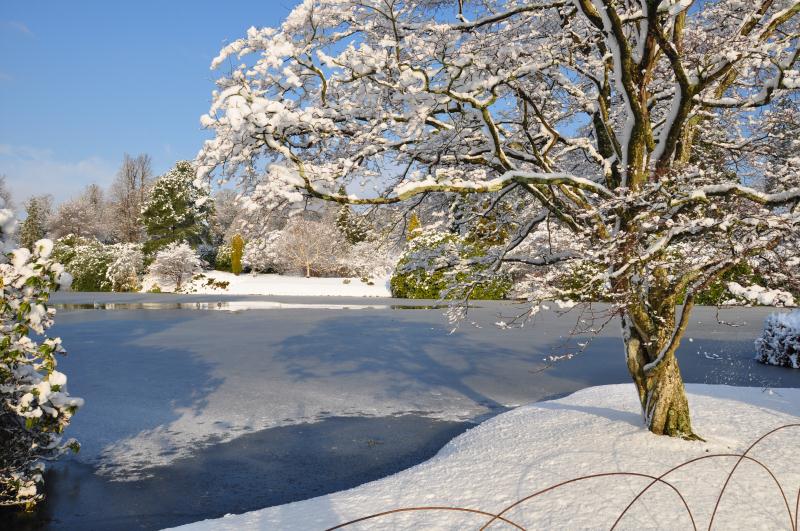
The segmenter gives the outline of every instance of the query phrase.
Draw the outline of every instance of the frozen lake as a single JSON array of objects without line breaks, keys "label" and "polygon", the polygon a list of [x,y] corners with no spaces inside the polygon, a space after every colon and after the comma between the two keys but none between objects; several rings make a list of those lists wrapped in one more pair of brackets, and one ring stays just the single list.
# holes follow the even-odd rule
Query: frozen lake
[{"label": "frozen lake", "polygon": [[[63,460],[47,475],[49,498],[29,522],[13,522],[18,527],[65,529],[154,529],[302,499],[350,487],[398,471],[430,457],[451,438],[482,419],[520,404],[564,395],[588,386],[628,382],[617,322],[610,322],[581,355],[544,370],[546,356],[564,353],[584,338],[566,341],[579,316],[543,313],[533,326],[503,331],[494,326],[500,315],[511,316],[520,310],[510,303],[480,302],[468,314],[481,328],[463,322],[454,333],[439,309],[425,309],[425,302],[375,299],[89,294],[59,294],[53,301],[61,306],[52,334],[61,336],[70,355],[59,363],[68,375],[70,392],[87,400],[68,431],[84,445],[80,454]],[[800,387],[800,372],[754,363],[752,345],[768,308],[725,310],[719,316],[739,326],[719,325],[715,308],[698,308],[678,355],[686,382],[763,387]]]}]

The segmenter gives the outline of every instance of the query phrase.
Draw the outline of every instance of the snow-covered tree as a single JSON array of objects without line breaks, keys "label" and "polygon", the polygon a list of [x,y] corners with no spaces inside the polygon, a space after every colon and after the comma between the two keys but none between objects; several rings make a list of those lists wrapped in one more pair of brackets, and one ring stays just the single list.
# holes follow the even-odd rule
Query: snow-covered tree
[{"label": "snow-covered tree", "polygon": [[[645,423],[653,433],[694,438],[676,352],[689,321],[696,293],[742,261],[783,249],[791,260],[797,253],[786,242],[797,235],[800,217],[800,135],[785,133],[798,128],[799,3],[794,0],[717,1],[657,0],[466,0],[462,1],[306,0],[296,7],[279,28],[250,28],[246,36],[225,46],[211,68],[234,63],[233,70],[219,79],[210,110],[200,121],[215,133],[198,156],[199,177],[237,178],[241,191],[263,205],[279,205],[317,198],[344,204],[422,206],[436,196],[456,207],[463,196],[482,194],[486,201],[473,201],[472,216],[444,211],[442,223],[459,224],[462,232],[492,213],[509,234],[505,241],[491,246],[479,260],[487,277],[512,265],[546,266],[574,261],[594,265],[596,283],[621,319],[627,367],[639,393]],[[524,243],[542,225],[569,231],[569,240],[532,247]],[[543,282],[531,290],[534,314],[541,299],[560,295],[556,288]],[[336,193],[353,182],[368,192],[358,195]]]},{"label": "snow-covered tree", "polygon": [[122,292],[137,291],[140,287],[140,277],[144,270],[143,252],[141,244],[131,243],[121,243],[108,246],[112,259],[106,271],[106,278],[110,285],[111,290],[117,292]]},{"label": "snow-covered tree", "polygon": [[73,440],[62,441],[62,433],[83,401],[68,394],[65,375],[57,370],[57,356],[64,353],[60,339],[45,336],[46,331],[53,323],[55,310],[48,307],[49,296],[52,291],[69,284],[70,279],[61,266],[50,258],[53,245],[50,240],[39,240],[28,248],[11,249],[8,239],[14,228],[13,214],[0,201],[0,288],[2,295],[0,302],[0,327],[2,331],[0,342],[0,506],[21,506],[30,508],[43,498],[42,490],[44,461],[54,460],[69,449],[77,451],[79,444]]},{"label": "snow-covered tree", "polygon": [[196,245],[206,240],[209,235],[209,219],[213,211],[212,204],[207,187],[195,185],[195,169],[189,161],[180,161],[170,171],[158,178],[153,185],[148,198],[141,211],[141,218],[146,230],[148,238],[144,248],[149,253],[174,242],[186,242]]},{"label": "snow-covered tree", "polygon": [[142,242],[146,233],[140,219],[141,210],[146,200],[153,176],[150,155],[143,154],[133,157],[126,153],[111,189],[111,200],[109,221],[111,229],[117,241],[132,243]]},{"label": "snow-covered tree", "polygon": [[48,222],[48,233],[51,238],[60,238],[72,234],[79,236],[97,239],[101,241],[108,241],[112,235],[109,221],[108,209],[102,189],[97,184],[91,184],[78,196],[60,204]]},{"label": "snow-covered tree", "polygon": [[11,191],[10,191],[6,182],[6,175],[0,173],[0,201],[6,206],[2,207],[9,210],[14,210]]},{"label": "snow-covered tree", "polygon": [[174,285],[175,291],[179,291],[184,283],[191,279],[193,275],[201,269],[202,263],[195,250],[185,242],[172,242],[158,252],[148,271],[161,285],[170,284]]},{"label": "snow-covered tree", "polygon": [[51,214],[52,197],[45,195],[30,198],[25,204],[26,216],[19,229],[19,242],[22,248],[33,249],[34,243],[46,237],[48,221]]}]

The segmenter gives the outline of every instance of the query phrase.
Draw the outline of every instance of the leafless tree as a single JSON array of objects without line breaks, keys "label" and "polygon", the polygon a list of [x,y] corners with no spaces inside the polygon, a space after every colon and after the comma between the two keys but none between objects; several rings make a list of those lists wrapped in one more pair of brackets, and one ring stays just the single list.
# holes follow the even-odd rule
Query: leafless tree
[{"label": "leafless tree", "polygon": [[152,178],[151,157],[146,154],[140,154],[134,158],[126,153],[116,179],[111,188],[113,229],[116,237],[119,241],[133,243],[142,241],[144,233],[142,226],[139,220],[141,209],[146,197]]},{"label": "leafless tree", "polygon": [[70,199],[60,204],[48,223],[48,231],[51,238],[58,238],[71,234],[93,238],[103,241],[109,240],[111,235],[109,224],[108,208],[103,191],[97,184],[89,184],[79,196]]},{"label": "leafless tree", "polygon": [[340,267],[338,258],[347,250],[348,246],[342,235],[334,223],[308,220],[298,216],[292,217],[282,232],[277,246],[278,258],[286,270],[303,270],[305,276],[335,274]]}]

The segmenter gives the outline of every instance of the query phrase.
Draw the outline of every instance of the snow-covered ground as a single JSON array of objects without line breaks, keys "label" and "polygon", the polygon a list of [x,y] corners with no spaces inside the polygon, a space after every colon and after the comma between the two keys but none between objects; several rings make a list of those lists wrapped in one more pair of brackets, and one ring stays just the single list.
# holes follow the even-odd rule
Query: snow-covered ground
[{"label": "snow-covered ground", "polygon": [[[707,528],[722,485],[738,460],[734,457],[709,457],[713,454],[742,454],[758,437],[779,426],[800,423],[800,389],[743,388],[697,384],[688,386],[694,426],[707,442],[690,442],[652,435],[643,428],[633,385],[625,384],[588,388],[559,400],[526,405],[491,419],[451,441],[433,459],[395,475],[348,490],[308,500],[184,526],[188,530],[323,529],[375,513],[404,507],[449,506],[478,510],[496,514],[529,495],[563,481],[591,474],[626,472],[659,476],[684,461],[707,456],[662,478],[684,496],[696,528]],[[750,459],[740,463],[724,494],[714,520],[714,529],[790,529],[800,482],[800,462],[797,458],[799,427],[777,431],[748,454],[771,469],[786,495],[787,503],[767,471]],[[572,483],[523,502],[503,513],[503,517],[526,529],[608,529],[632,499],[653,480],[646,477],[613,475]],[[664,484],[656,484],[634,504],[619,524],[620,529],[693,529],[692,521],[677,492]],[[473,513],[434,510],[397,513],[353,525],[347,529],[478,529],[491,518]],[[510,523],[495,522],[490,529],[513,529]]]},{"label": "snow-covered ground", "polygon": [[[272,296],[329,296],[352,297],[391,297],[388,278],[373,279],[368,282],[364,282],[358,278],[328,278],[291,276],[272,274],[254,274],[244,273],[237,276],[228,272],[210,270],[202,272],[202,277],[183,287],[182,291],[186,293],[203,294],[263,295]],[[151,277],[145,277],[143,284],[143,291],[149,291],[155,283]],[[172,291],[172,286],[161,286],[161,290]],[[229,283],[223,289],[218,282]],[[209,284],[209,279],[214,280],[216,284]]]}]

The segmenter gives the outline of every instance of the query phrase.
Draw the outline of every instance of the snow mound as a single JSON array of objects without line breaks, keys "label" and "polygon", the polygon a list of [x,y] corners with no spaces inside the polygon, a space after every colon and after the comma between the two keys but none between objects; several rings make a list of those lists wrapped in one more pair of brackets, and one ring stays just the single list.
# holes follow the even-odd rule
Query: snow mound
[{"label": "snow mound", "polygon": [[789,313],[772,313],[765,320],[763,334],[755,342],[757,354],[755,359],[761,363],[789,367],[796,369],[800,368],[800,310]]},{"label": "snow mound", "polygon": [[[697,529],[706,528],[723,484],[741,454],[762,435],[779,426],[800,422],[800,389],[769,390],[705,385],[687,385],[695,430],[708,442],[690,442],[652,435],[643,428],[634,387],[628,384],[588,388],[562,399],[521,407],[493,418],[451,441],[431,460],[387,478],[344,491],[299,502],[182,526],[191,530],[323,529],[379,512],[406,507],[460,507],[495,514],[532,494],[570,479],[592,474],[627,472],[657,476],[690,459],[702,458],[663,477],[684,497]],[[645,476],[606,475],[569,483],[522,502],[502,514],[504,518],[526,529],[609,529],[622,511],[653,480]],[[745,459],[737,468],[724,493],[713,523],[715,529],[764,529],[791,528],[788,506],[769,474],[753,460]],[[630,509],[617,526],[621,529],[692,529],[692,521],[679,495],[668,484],[656,483]],[[800,466],[796,458],[798,427],[789,427],[767,437],[748,454],[771,469],[792,503],[800,485]],[[480,514],[439,510],[394,513],[352,525],[346,529],[478,529],[492,518]],[[489,529],[513,529],[513,525],[497,521]]]},{"label": "snow mound", "polygon": [[[354,297],[391,297],[388,286],[388,279],[381,278],[365,282],[357,278],[309,278],[270,274],[250,274],[244,273],[238,276],[228,272],[216,271],[203,271],[203,276],[192,281],[182,292],[197,294],[221,294],[287,296],[331,296]],[[145,292],[153,282],[145,282]]]}]

